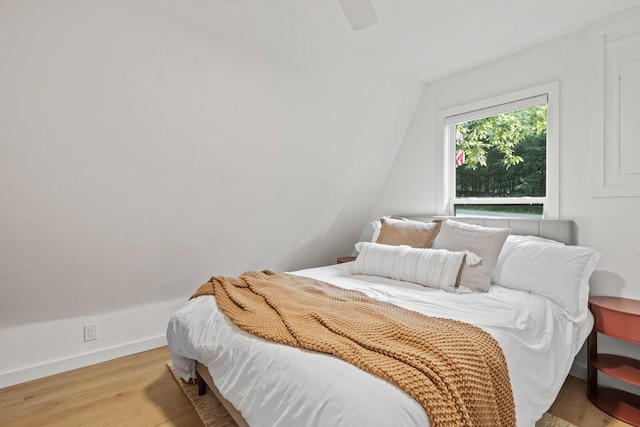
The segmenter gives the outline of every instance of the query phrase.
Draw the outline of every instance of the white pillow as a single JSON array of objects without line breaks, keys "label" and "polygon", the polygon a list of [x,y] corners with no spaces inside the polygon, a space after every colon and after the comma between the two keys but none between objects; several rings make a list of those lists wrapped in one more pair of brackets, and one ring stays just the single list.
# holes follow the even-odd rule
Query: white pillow
[{"label": "white pillow", "polygon": [[466,254],[462,252],[452,252],[445,250],[423,249],[412,248],[408,246],[396,246],[365,242],[359,242],[355,246],[359,254],[352,264],[352,274],[362,274],[378,276],[416,283],[424,286],[452,291],[456,286],[457,277]]},{"label": "white pillow", "polygon": [[475,265],[462,265],[460,284],[474,290],[487,292],[491,285],[491,277],[495,268],[500,252],[505,241],[510,232],[509,228],[492,228],[458,222],[447,219],[442,222],[441,228],[433,243],[432,248],[437,249],[446,249],[452,251],[470,251],[478,255],[483,260]]},{"label": "white pillow", "polygon": [[371,238],[371,242],[376,242],[380,234],[381,228],[381,220],[375,220],[371,222],[371,225],[373,229],[373,233]]},{"label": "white pillow", "polygon": [[585,247],[565,245],[532,240],[508,239],[504,245],[493,275],[493,282],[504,287],[532,292],[550,299],[562,308],[569,319],[575,322],[580,322],[586,318],[588,309],[589,279],[600,256],[595,250]]},{"label": "white pillow", "polygon": [[545,238],[540,236],[526,235],[522,235],[510,234],[507,238],[506,242],[513,241],[534,241],[543,242],[551,244],[565,245],[565,243],[558,241],[550,239]]}]

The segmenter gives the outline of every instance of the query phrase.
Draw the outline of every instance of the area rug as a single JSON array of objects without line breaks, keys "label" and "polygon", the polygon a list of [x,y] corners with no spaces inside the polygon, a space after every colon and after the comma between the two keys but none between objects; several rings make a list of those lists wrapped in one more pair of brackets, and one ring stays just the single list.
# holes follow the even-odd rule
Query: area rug
[{"label": "area rug", "polygon": [[232,418],[222,404],[213,394],[209,389],[203,396],[198,395],[198,386],[195,384],[188,384],[181,379],[170,360],[167,365],[173,376],[195,409],[196,412],[206,427],[238,427],[237,423]]},{"label": "area rug", "polygon": [[[198,386],[194,384],[190,384],[186,383],[180,378],[170,360],[167,365],[174,377],[174,378],[192,404],[203,423],[207,427],[237,427],[237,425],[224,407],[209,390],[204,396],[198,396]],[[578,427],[573,424],[546,412],[541,419],[536,423],[535,427]]]}]

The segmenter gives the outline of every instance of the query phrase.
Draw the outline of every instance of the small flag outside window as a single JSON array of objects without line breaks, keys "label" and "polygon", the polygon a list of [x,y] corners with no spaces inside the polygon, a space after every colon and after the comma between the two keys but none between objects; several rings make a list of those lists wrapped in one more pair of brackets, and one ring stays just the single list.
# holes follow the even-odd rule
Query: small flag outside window
[{"label": "small flag outside window", "polygon": [[465,153],[462,149],[461,151],[457,152],[455,158],[455,166],[456,168],[464,164],[465,162]]}]

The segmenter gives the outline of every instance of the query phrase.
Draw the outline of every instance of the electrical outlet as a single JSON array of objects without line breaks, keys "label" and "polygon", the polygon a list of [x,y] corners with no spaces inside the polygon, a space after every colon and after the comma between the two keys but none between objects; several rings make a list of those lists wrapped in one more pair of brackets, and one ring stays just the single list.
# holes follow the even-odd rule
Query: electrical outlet
[{"label": "electrical outlet", "polygon": [[88,324],[84,325],[84,340],[85,342],[95,340],[99,339],[98,338],[98,324],[96,323],[91,323],[93,324]]}]

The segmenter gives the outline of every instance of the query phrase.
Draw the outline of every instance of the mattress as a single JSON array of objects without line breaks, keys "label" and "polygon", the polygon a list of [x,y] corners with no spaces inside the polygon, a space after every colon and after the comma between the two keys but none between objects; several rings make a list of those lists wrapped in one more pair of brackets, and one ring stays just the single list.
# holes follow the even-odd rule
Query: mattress
[{"label": "mattress", "polygon": [[[184,379],[195,378],[195,360],[207,365],[221,394],[238,409],[250,426],[429,426],[428,417],[422,406],[399,388],[334,357],[266,341],[241,330],[227,319],[218,309],[214,297],[207,296],[190,300],[172,316],[168,327],[167,338],[174,365]],[[570,320],[559,306],[543,296],[493,285],[487,293],[454,293],[381,277],[351,274],[351,263],[345,263],[293,272],[338,286],[363,292],[374,299],[388,302],[426,315],[450,318],[476,325],[492,335],[501,346],[507,362],[514,398],[518,426],[532,426],[552,404],[570,369],[574,358],[593,326],[593,319],[590,314],[582,321],[577,323]]]}]

